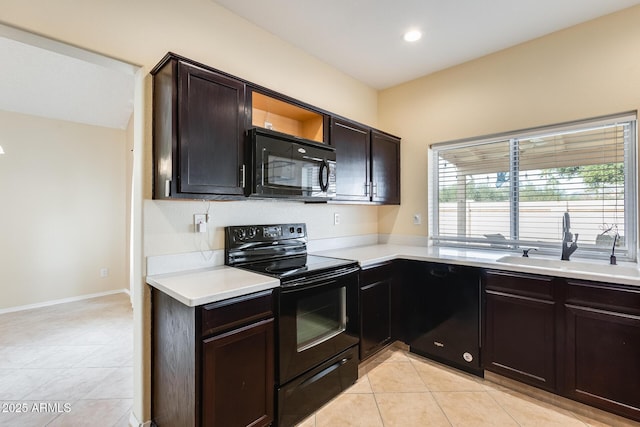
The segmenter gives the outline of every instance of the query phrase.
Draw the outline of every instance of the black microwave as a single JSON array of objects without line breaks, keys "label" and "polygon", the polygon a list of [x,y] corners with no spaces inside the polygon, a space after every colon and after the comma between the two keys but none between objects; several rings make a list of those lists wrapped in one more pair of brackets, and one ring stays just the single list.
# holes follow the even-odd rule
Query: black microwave
[{"label": "black microwave", "polygon": [[248,177],[247,195],[251,197],[280,198],[309,201],[320,201],[332,199],[336,194],[336,154],[334,148],[324,144],[262,128],[253,128],[248,131],[247,147]]}]

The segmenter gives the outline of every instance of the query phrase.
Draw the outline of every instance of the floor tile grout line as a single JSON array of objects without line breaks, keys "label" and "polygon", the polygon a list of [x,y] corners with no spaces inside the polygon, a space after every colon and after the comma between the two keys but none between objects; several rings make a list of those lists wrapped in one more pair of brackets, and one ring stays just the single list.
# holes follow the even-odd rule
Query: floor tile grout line
[{"label": "floor tile grout line", "polygon": [[501,404],[491,393],[487,392],[485,393],[505,412],[517,425],[522,427],[522,424],[512,415],[510,411]]},{"label": "floor tile grout line", "polygon": [[[125,351],[121,354],[114,354],[112,359],[107,358],[105,362],[98,363],[94,366],[78,366],[83,364],[92,365],[91,357],[97,355],[109,347],[127,346],[132,344],[132,338],[127,330],[131,329],[132,318],[130,305],[125,309],[120,309],[121,301],[109,298],[99,305],[92,304],[82,309],[77,309],[77,305],[62,304],[54,310],[49,308],[37,314],[40,323],[43,318],[50,327],[40,327],[37,334],[15,334],[0,343],[0,351],[4,356],[10,353],[15,356],[17,350],[28,351],[42,350],[42,356],[37,356],[30,362],[19,366],[6,364],[0,369],[0,373],[18,379],[32,377],[31,384],[19,393],[7,394],[9,398],[2,401],[57,402],[63,402],[76,405],[80,402],[91,402],[110,401],[122,403],[129,408],[124,412],[112,411],[110,415],[117,418],[115,426],[121,421],[128,422],[126,418],[132,407],[132,397],[116,395],[105,398],[86,398],[101,385],[92,386],[93,381],[86,383],[87,392],[78,394],[65,392],[67,398],[59,399],[60,395],[53,395],[49,398],[27,398],[57,381],[65,379],[64,373],[76,373],[82,377],[82,372],[98,372],[102,370],[105,375],[103,379],[121,369],[132,369],[133,366]],[[96,312],[106,308],[108,316],[90,324],[90,327],[75,328],[74,324],[80,319],[87,316],[93,316]],[[85,352],[67,363],[65,357],[59,355],[59,350],[68,350],[72,352],[80,348],[86,348]],[[60,418],[64,413],[52,413],[43,424],[48,425],[57,425],[59,421],[67,421]],[[12,325],[29,326],[29,322],[20,321],[19,317],[12,314],[9,318]],[[75,388],[71,379],[63,388],[71,390]],[[30,310],[19,315],[33,317],[36,313]],[[12,328],[3,322],[0,331]],[[117,330],[110,324],[113,319],[119,326]],[[46,337],[46,342],[37,341],[41,337]],[[64,320],[65,316],[72,316],[68,322]],[[52,374],[45,377],[45,371]],[[1,314],[0,320],[4,320]]]},{"label": "floor tile grout line", "polygon": [[383,427],[385,426],[385,423],[384,418],[380,409],[377,397],[377,395],[374,391],[373,395],[374,401],[375,402],[378,413],[378,415]]},{"label": "floor tile grout line", "polygon": [[[579,418],[575,412],[565,409],[559,406],[555,405],[525,394],[515,390],[509,390],[513,393],[515,393],[515,398],[520,400],[523,399],[517,395],[521,394],[533,400],[533,402],[528,401],[528,402],[538,406],[542,406],[555,412],[564,415],[570,415],[572,419],[573,419],[582,424],[583,426],[587,427],[590,425]],[[516,423],[520,426],[522,425],[511,413],[508,409],[503,406],[495,397],[492,393],[488,393],[491,398],[506,412],[513,418]],[[504,391],[498,390],[497,391],[505,393]]]},{"label": "floor tile grout line", "polygon": [[439,409],[446,419],[450,426],[453,426],[453,422],[448,415],[444,409],[440,404],[433,392],[430,392],[431,395],[434,401]]}]

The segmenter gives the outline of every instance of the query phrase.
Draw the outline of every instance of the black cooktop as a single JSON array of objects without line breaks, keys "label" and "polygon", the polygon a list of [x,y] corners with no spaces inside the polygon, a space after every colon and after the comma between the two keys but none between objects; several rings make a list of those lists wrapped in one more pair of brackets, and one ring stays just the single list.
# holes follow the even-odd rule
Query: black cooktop
[{"label": "black cooktop", "polygon": [[225,227],[225,264],[282,279],[288,279],[334,271],[343,268],[359,266],[356,261],[308,254],[306,246],[307,242],[306,224],[301,223],[235,226]]},{"label": "black cooktop", "polygon": [[237,265],[236,267],[271,276],[283,279],[298,277],[310,274],[320,274],[324,272],[357,265],[357,261],[322,256],[312,255],[308,255],[297,256],[286,258],[274,259]]}]

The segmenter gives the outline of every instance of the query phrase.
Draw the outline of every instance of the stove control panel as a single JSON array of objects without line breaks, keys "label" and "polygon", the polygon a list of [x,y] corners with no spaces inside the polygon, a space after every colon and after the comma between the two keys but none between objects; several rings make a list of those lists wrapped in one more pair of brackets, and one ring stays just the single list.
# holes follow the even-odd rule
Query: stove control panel
[{"label": "stove control panel", "polygon": [[296,223],[292,224],[253,225],[245,226],[236,226],[226,227],[226,234],[227,238],[231,237],[235,243],[244,242],[264,242],[291,239],[297,239],[306,238],[306,224],[302,223]]},{"label": "stove control panel", "polygon": [[288,257],[306,255],[307,234],[305,223],[293,223],[289,224],[274,224],[231,226],[225,227],[225,265],[237,265],[273,259],[280,257]]},{"label": "stove control panel", "polygon": [[262,229],[262,233],[264,237],[269,238],[275,238],[282,237],[283,232],[282,227],[283,226],[264,226]]}]

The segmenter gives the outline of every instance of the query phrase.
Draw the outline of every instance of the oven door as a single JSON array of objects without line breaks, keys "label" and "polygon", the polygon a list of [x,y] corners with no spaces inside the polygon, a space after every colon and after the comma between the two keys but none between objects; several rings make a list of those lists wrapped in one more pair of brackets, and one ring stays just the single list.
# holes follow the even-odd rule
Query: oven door
[{"label": "oven door", "polygon": [[328,199],[334,197],[336,193],[335,170],[335,151],[330,147],[317,143],[301,141],[297,142],[274,133],[268,133],[263,130],[254,130],[252,136],[252,156],[255,160],[253,171],[253,194],[262,196],[295,198],[300,199]]},{"label": "oven door", "polygon": [[328,360],[359,342],[357,322],[358,267],[349,269],[341,275],[325,275],[319,278],[308,278],[297,281],[293,280],[280,288],[279,307],[279,384],[281,385]]}]

